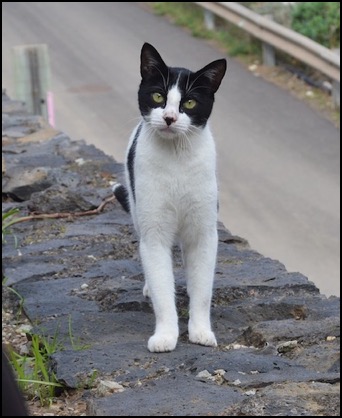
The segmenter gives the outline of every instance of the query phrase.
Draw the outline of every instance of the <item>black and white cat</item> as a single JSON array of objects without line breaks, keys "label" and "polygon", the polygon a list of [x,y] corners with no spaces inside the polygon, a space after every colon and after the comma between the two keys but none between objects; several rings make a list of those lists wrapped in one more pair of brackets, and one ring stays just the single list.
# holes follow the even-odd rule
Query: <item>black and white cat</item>
[{"label": "black and white cat", "polygon": [[167,352],[175,349],[179,335],[178,320],[175,302],[175,286],[172,261],[172,247],[177,242],[181,246],[187,281],[187,290],[190,300],[188,331],[190,342],[208,346],[216,346],[217,342],[210,323],[210,309],[217,250],[217,215],[218,197],[216,175],[216,157],[214,140],[207,122],[212,110],[215,94],[226,71],[226,59],[218,59],[196,72],[181,68],[168,67],[152,44],[144,43],[141,52],[141,82],[138,94],[139,109],[143,118],[133,132],[129,144],[126,163],[126,176],[127,188],[120,184],[114,185],[113,192],[126,211],[130,211],[138,235],[140,252],[145,278],[144,295],[151,297],[156,319],[155,334],[148,340],[148,349],[152,352]]}]

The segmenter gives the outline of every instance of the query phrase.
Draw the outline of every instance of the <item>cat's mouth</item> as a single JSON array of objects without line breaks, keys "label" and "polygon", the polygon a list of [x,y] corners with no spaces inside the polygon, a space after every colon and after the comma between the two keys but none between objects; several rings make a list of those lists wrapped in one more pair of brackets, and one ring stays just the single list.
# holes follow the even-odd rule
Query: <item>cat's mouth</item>
[{"label": "cat's mouth", "polygon": [[174,138],[179,135],[179,134],[178,130],[172,127],[161,127],[160,129],[159,127],[157,131],[162,137],[167,138]]},{"label": "cat's mouth", "polygon": [[166,124],[162,124],[158,123],[154,124],[152,122],[151,126],[157,135],[158,135],[163,138],[168,139],[173,139],[177,138],[182,135],[182,128],[181,130],[179,126],[172,125],[168,126]]},{"label": "cat's mouth", "polygon": [[176,129],[175,129],[172,127],[166,126],[168,127],[165,127],[159,128],[159,131],[165,133],[177,133]]}]

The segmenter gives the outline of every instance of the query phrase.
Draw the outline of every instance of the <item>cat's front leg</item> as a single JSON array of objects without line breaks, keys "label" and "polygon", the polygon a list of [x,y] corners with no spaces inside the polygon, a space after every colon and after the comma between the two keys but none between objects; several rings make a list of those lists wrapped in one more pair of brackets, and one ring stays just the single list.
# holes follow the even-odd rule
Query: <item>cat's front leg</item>
[{"label": "cat's front leg", "polygon": [[179,335],[178,320],[175,302],[175,287],[172,266],[172,260],[171,249],[161,243],[155,243],[142,239],[140,242],[140,251],[146,282],[144,289],[144,295],[151,297],[156,319],[156,326],[154,335],[149,338],[148,345],[149,352],[167,352],[175,349]]},{"label": "cat's front leg", "polygon": [[217,249],[217,234],[216,230],[199,239],[187,242],[183,249],[187,278],[187,289],[190,300],[189,321],[188,325],[189,339],[192,343],[208,346],[217,346],[216,338],[211,328],[210,315],[213,282]]}]

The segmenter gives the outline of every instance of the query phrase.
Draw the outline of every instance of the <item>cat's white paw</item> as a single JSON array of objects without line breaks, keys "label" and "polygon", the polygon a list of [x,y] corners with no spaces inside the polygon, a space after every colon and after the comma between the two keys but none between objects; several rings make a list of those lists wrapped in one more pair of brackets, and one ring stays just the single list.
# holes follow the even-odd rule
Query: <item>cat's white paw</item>
[{"label": "cat's white paw", "polygon": [[150,294],[149,289],[147,283],[145,283],[143,290],[143,295],[146,297],[150,297]]},{"label": "cat's white paw", "polygon": [[206,346],[212,346],[216,347],[217,346],[217,342],[214,333],[209,329],[210,330],[205,329],[201,329],[195,330],[197,329],[191,329],[193,330],[189,330],[189,338],[190,342]]},{"label": "cat's white paw", "polygon": [[160,333],[156,333],[151,337],[150,338],[148,342],[148,348],[150,352],[169,352],[174,350],[177,344],[177,341],[178,337],[173,336],[169,334]]}]

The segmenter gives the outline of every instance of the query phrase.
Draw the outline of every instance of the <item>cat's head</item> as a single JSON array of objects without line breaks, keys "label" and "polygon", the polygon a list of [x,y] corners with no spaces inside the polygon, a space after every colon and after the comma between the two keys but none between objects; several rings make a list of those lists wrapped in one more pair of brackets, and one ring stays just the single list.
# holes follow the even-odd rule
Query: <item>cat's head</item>
[{"label": "cat's head", "polygon": [[141,52],[141,64],[140,69],[142,79],[138,94],[138,99],[140,111],[144,119],[149,125],[151,129],[161,137],[173,139],[178,137],[187,136],[205,126],[212,111],[214,100],[214,95],[217,90],[226,71],[226,59],[221,59],[212,62],[196,72],[183,68],[168,67],[152,44],[144,43]]}]

